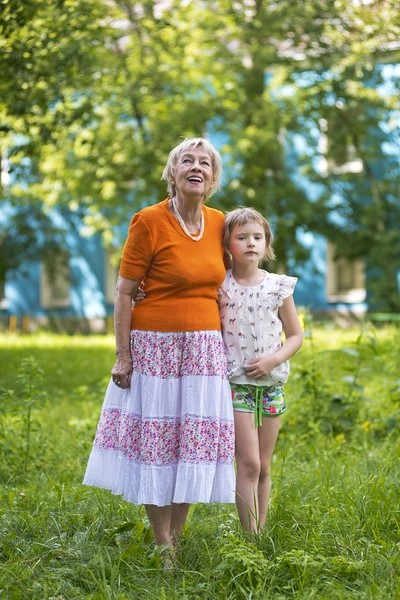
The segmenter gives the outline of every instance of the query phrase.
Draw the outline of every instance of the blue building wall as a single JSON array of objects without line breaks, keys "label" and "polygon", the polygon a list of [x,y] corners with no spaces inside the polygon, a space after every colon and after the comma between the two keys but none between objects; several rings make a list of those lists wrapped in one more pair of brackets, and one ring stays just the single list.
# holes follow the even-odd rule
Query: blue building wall
[{"label": "blue building wall", "polygon": [[[44,309],[41,305],[40,290],[40,264],[37,262],[30,264],[26,272],[9,277],[4,290],[8,306],[0,312],[3,316],[12,315],[20,316],[27,315],[35,317],[51,316],[56,317],[79,317],[88,319],[103,318],[113,313],[113,304],[106,301],[106,253],[102,245],[100,237],[82,238],[70,235],[68,241],[71,254],[69,263],[71,276],[70,303],[69,307]],[[301,268],[297,269],[299,277],[294,296],[297,305],[315,311],[327,311],[341,307],[328,302],[326,298],[326,242],[324,238],[307,233],[302,241],[312,250],[310,260]],[[348,310],[360,311],[365,309],[366,305],[347,305]]]},{"label": "blue building wall", "polygon": [[[5,301],[0,311],[1,315],[61,316],[80,317],[88,319],[103,318],[113,313],[113,304],[106,299],[106,254],[99,236],[81,237],[76,228],[66,225],[66,245],[70,253],[70,271],[71,275],[70,306],[63,308],[44,309],[41,305],[40,296],[40,266],[38,262],[30,264],[18,273],[8,277],[5,287]],[[326,286],[327,268],[327,241],[322,237],[306,232],[299,232],[300,242],[310,249],[310,259],[306,264],[296,269],[299,277],[294,296],[297,305],[305,307],[313,311],[344,310],[359,313],[368,309],[368,303],[346,304],[328,302]],[[375,165],[375,177],[381,177],[389,162],[399,164],[399,142],[396,132],[382,126],[374,135],[378,135],[382,151],[381,163]],[[315,156],[315,149],[308,149],[305,141],[300,135],[293,135],[288,141],[286,150],[288,163],[295,166],[300,164],[300,156],[309,150]],[[323,186],[310,182],[301,172],[299,168],[291,169],[295,183],[303,189],[312,202],[323,192]],[[383,82],[378,89],[383,96],[391,92],[390,87],[393,74],[400,74],[400,65],[382,65]],[[222,135],[214,132],[215,144],[224,140],[217,137]]]},{"label": "blue building wall", "polygon": [[49,315],[56,317],[75,316],[89,319],[105,317],[113,312],[113,304],[106,302],[106,266],[105,261],[106,255],[99,236],[81,237],[78,232],[73,233],[69,232],[66,242],[70,253],[69,265],[70,269],[70,305],[65,307],[58,307],[46,309],[42,307],[40,295],[40,274],[41,268],[39,262],[30,263],[21,271],[8,277],[5,288],[6,307],[1,311],[3,316],[12,315],[20,316],[27,315],[38,317]]}]

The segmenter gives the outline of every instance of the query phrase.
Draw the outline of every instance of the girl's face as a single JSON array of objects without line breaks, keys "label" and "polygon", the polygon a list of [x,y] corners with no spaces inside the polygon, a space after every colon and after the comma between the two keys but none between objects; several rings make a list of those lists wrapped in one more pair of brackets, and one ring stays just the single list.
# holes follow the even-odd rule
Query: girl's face
[{"label": "girl's face", "polygon": [[229,240],[228,249],[232,255],[235,262],[235,264],[250,264],[255,263],[258,265],[259,261],[264,257],[266,250],[266,244],[265,233],[261,225],[260,225],[255,222],[249,222],[243,225],[238,225],[233,228]]}]

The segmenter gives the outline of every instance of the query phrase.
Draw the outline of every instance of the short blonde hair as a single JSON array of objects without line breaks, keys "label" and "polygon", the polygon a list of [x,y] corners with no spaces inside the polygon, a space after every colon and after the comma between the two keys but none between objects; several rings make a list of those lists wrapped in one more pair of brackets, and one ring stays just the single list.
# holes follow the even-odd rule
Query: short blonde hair
[{"label": "short blonde hair", "polygon": [[244,207],[240,207],[226,214],[223,229],[223,240],[222,240],[225,251],[228,251],[229,240],[233,230],[237,226],[241,226],[250,222],[252,223],[256,223],[261,226],[265,234],[266,248],[263,258],[267,260],[275,260],[275,254],[272,247],[273,239],[273,234],[270,226],[267,220],[257,211],[253,208]]},{"label": "short blonde hair", "polygon": [[175,185],[171,183],[171,179],[174,179],[176,166],[179,156],[189,148],[193,146],[203,148],[206,153],[210,156],[213,173],[213,180],[214,186],[206,193],[206,200],[209,198],[219,189],[222,176],[222,160],[219,153],[212,144],[203,138],[187,138],[173,149],[170,153],[161,178],[168,182],[168,192],[171,197],[175,196],[176,190]]}]

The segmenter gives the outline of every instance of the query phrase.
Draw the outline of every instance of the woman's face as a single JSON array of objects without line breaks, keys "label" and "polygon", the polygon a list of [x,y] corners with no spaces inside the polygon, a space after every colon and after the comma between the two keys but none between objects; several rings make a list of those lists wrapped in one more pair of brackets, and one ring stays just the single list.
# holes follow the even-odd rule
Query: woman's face
[{"label": "woman's face", "polygon": [[215,184],[214,180],[212,164],[211,158],[207,152],[201,147],[192,146],[182,152],[178,157],[175,169],[175,175],[171,182],[176,187],[176,193],[185,196],[191,196],[196,195],[204,198],[208,192]]}]

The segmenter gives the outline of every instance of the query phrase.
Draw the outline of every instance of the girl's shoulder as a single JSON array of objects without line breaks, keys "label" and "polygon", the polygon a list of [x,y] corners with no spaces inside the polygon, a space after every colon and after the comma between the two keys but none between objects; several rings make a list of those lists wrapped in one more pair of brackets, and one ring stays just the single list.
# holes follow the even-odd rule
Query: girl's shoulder
[{"label": "girl's shoulder", "polygon": [[232,275],[232,269],[228,269],[226,272],[225,277],[223,283],[221,287],[225,288],[231,283],[233,278]]},{"label": "girl's shoulder", "polygon": [[[279,274],[271,273],[265,270],[261,270],[266,274],[264,278],[257,286],[269,291],[278,291],[281,289],[294,289],[297,281],[297,277],[288,276],[284,274]],[[243,288],[235,280],[233,274],[232,269],[227,269],[224,281],[221,287],[225,290]]]},{"label": "girl's shoulder", "polygon": [[283,274],[279,274],[271,273],[267,272],[265,280],[265,284],[264,288],[267,293],[271,293],[279,299],[280,305],[282,304],[283,299],[293,294],[296,284],[298,280],[297,277],[294,277]]},{"label": "girl's shoulder", "polygon": [[232,269],[228,269],[226,272],[224,280],[221,286],[218,291],[219,296],[226,294],[230,295],[231,290],[232,292],[232,281],[234,281],[232,275]]},{"label": "girl's shoulder", "polygon": [[271,283],[275,283],[282,284],[292,283],[295,285],[298,279],[297,277],[289,276],[285,274],[281,274],[271,273],[267,271],[265,271],[266,275],[265,281],[267,281]]}]

